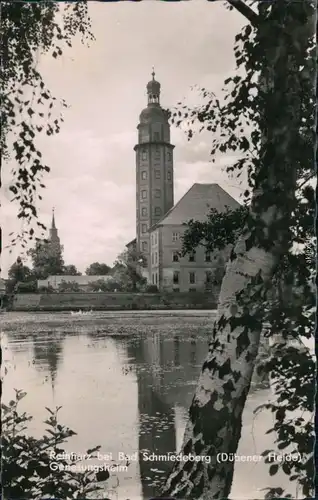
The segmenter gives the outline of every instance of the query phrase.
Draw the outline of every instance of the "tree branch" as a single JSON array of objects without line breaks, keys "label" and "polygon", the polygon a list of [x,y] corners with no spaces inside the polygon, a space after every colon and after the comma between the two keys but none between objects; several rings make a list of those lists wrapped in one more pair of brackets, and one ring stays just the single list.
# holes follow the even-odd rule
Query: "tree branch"
[{"label": "tree branch", "polygon": [[251,22],[252,25],[256,27],[258,24],[259,17],[257,13],[252,10],[243,0],[227,0],[230,5],[238,11]]},{"label": "tree branch", "polygon": [[297,187],[297,189],[301,189],[305,184],[315,177],[315,173],[311,174],[304,179]]}]

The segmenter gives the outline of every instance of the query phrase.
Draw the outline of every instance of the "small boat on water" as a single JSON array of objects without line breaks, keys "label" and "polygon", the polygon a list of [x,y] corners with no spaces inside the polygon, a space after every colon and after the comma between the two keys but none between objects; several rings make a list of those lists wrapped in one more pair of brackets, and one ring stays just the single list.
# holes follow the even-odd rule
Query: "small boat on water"
[{"label": "small boat on water", "polygon": [[92,309],[88,311],[82,311],[81,309],[78,311],[71,311],[71,315],[77,315],[75,316],[79,315],[84,316],[90,315],[94,312],[93,311]]}]

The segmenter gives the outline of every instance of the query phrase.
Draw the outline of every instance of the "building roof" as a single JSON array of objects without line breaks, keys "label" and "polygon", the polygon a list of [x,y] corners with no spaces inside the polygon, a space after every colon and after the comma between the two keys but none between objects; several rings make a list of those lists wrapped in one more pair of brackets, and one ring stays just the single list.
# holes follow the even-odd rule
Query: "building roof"
[{"label": "building roof", "polygon": [[137,241],[137,239],[135,238],[129,242],[125,245],[127,248],[133,246],[135,246]]},{"label": "building roof", "polygon": [[222,188],[217,184],[207,184],[195,183],[185,194],[174,207],[169,210],[161,220],[150,228],[150,231],[154,230],[156,227],[164,225],[182,225],[192,219],[194,220],[203,222],[212,208],[217,210],[220,213],[224,212],[227,207],[232,210],[240,208],[240,204]]}]

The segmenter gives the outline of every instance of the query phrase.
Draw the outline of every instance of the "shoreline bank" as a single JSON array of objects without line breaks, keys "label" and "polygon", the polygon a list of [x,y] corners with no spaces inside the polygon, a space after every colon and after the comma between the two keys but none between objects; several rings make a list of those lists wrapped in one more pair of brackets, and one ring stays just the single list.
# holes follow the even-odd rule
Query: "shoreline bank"
[{"label": "shoreline bank", "polygon": [[173,292],[157,294],[145,293],[124,293],[120,292],[108,293],[76,292],[44,294],[19,294],[14,297],[13,303],[7,306],[7,311],[24,312],[37,312],[100,311],[171,310],[208,310],[215,309],[217,305],[218,291],[213,293],[193,292]]}]

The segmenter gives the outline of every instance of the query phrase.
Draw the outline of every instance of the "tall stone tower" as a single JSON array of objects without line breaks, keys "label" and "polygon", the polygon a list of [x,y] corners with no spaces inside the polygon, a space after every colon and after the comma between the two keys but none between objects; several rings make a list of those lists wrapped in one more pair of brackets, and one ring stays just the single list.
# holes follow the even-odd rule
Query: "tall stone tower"
[{"label": "tall stone tower", "polygon": [[49,231],[49,239],[50,249],[53,255],[54,254],[58,255],[61,253],[62,249],[60,242],[60,239],[58,235],[58,231],[56,227],[55,220],[54,208],[53,207],[52,214],[52,218],[51,227]]},{"label": "tall stone tower", "polygon": [[138,127],[138,143],[134,148],[136,155],[136,248],[145,255],[149,264],[150,245],[148,229],[161,219],[174,204],[173,171],[173,151],[174,147],[170,142],[170,126],[168,122],[168,114],[160,105],[160,83],[155,80],[155,73],[153,69],[152,78],[147,85],[148,105],[140,114]]}]

